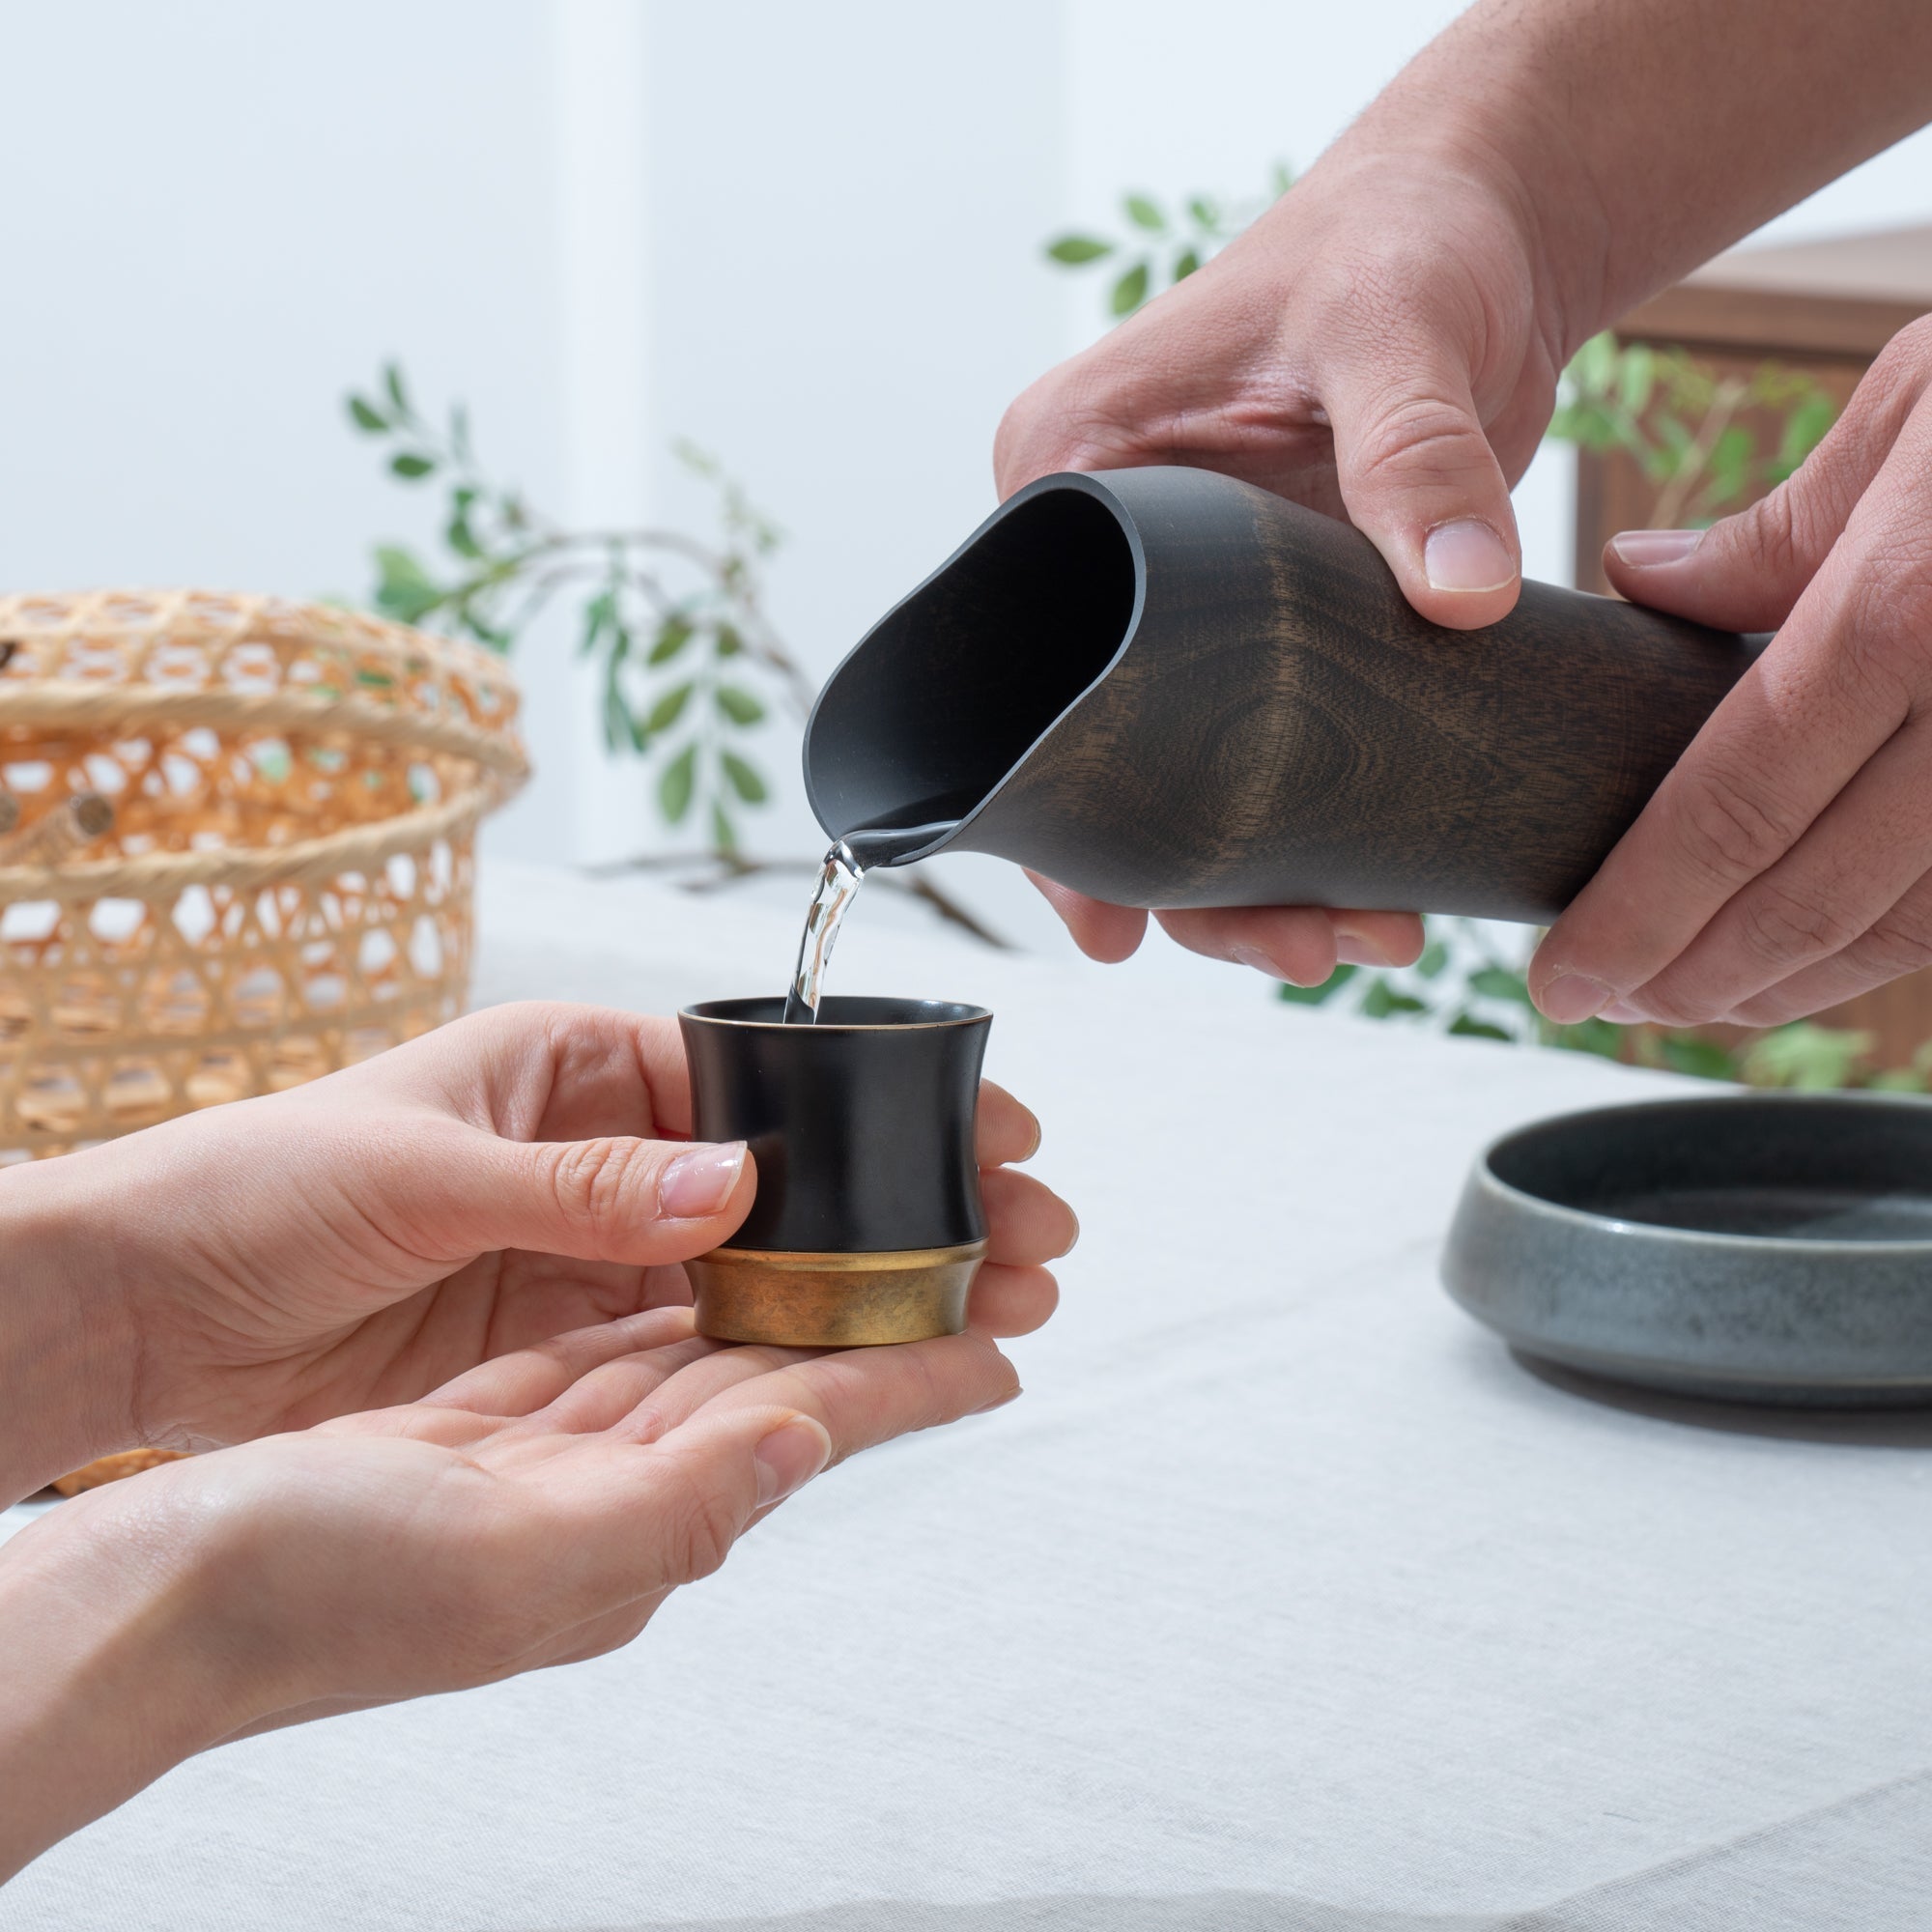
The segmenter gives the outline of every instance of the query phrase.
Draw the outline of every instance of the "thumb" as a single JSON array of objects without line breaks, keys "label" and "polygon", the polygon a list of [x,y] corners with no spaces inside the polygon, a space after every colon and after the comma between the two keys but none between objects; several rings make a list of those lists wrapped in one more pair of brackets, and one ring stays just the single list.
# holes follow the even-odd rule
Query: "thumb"
[{"label": "thumb", "polygon": [[1634,601],[1719,628],[1751,631],[1780,626],[1843,532],[1861,498],[1883,467],[1924,389],[1916,365],[1927,338],[1915,327],[1902,332],[1863,378],[1842,415],[1796,471],[1757,503],[1704,529],[1625,531],[1611,538],[1604,553],[1604,572],[1616,591]]},{"label": "thumb", "polygon": [[1499,620],[1515,606],[1520,578],[1520,543],[1506,479],[1475,409],[1468,374],[1438,344],[1408,342],[1400,351],[1401,383],[1386,381],[1387,358],[1354,364],[1321,390],[1333,431],[1338,483],[1350,521],[1372,539],[1389,565],[1408,602],[1423,615],[1449,628],[1474,629]]},{"label": "thumb", "polygon": [[508,1248],[647,1266],[687,1260],[722,1243],[745,1218],[755,1192],[755,1166],[744,1142],[682,1144],[613,1135],[577,1142],[519,1142],[474,1132],[440,1167],[440,1184],[421,1208],[435,1217],[432,1240],[454,1259]]},{"label": "thumb", "polygon": [[1632,601],[1720,629],[1751,632],[1780,627],[1838,538],[1870,473],[1855,473],[1843,458],[1804,467],[1757,503],[1704,529],[1634,530],[1617,533],[1604,548],[1603,570],[1614,589]]}]

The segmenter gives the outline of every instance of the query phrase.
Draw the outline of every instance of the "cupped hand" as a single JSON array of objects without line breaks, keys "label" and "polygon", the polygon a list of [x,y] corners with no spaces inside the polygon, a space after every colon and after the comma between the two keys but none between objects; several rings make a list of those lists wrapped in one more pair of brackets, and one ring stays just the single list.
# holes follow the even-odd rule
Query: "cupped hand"
[{"label": "cupped hand", "polygon": [[[1435,622],[1463,630],[1495,622],[1515,604],[1520,554],[1508,490],[1528,465],[1549,418],[1563,355],[1561,321],[1538,296],[1543,285],[1521,188],[1494,167],[1453,155],[1409,153],[1385,130],[1364,143],[1346,140],[1220,256],[1026,391],[1008,411],[996,442],[996,479],[1003,497],[1042,473],[1154,464],[1180,464],[1224,471],[1356,525],[1376,543],[1412,606]],[[1421,952],[1420,922],[1406,915],[1293,907],[1158,913],[1179,944],[1304,983],[1320,982],[1341,961],[1403,965]],[[1138,946],[1148,916],[1040,883],[1084,952],[1101,960],[1122,959]]]},{"label": "cupped hand", "polygon": [[672,1590],[715,1571],[749,1527],[828,1464],[885,1439],[1000,1406],[1019,1393],[1015,1374],[983,1332],[840,1354],[717,1345],[694,1336],[688,1308],[647,1311],[501,1355],[422,1400],[165,1465],[66,1502],[0,1550],[0,1624],[19,1681],[0,1719],[0,1769],[15,1773],[0,1814],[0,1878],[185,1757],[221,1740],[357,1708],[473,1686],[606,1652],[634,1638]]},{"label": "cupped hand", "polygon": [[1932,961],[1932,322],[1917,323],[1896,337],[1860,385],[1842,418],[1798,471],[1761,503],[1704,531],[1640,531],[1612,538],[1604,562],[1614,586],[1634,601],[1719,627],[1778,634],[1708,722],[1632,829],[1543,942],[1529,975],[1532,993],[1549,1018],[1568,1023],[1597,1013],[1681,1026],[1725,1019],[1764,1027],[1811,1013]]},{"label": "cupped hand", "polygon": [[[102,1422],[103,1449],[154,1442],[202,1448],[416,1398],[472,1366],[569,1330],[691,1300],[682,1263],[724,1241],[751,1208],[756,1176],[744,1145],[693,1144],[685,1060],[675,1022],[572,1005],[494,1008],[299,1090],[208,1110],[99,1148],[0,1177],[0,1206],[18,1204],[13,1227],[33,1231],[72,1293],[128,1333],[126,1413]],[[1018,1102],[988,1083],[981,1092],[978,1138],[991,1246],[971,1301],[971,1320],[993,1334],[1022,1334],[1049,1316],[1057,1290],[1043,1264],[1071,1246],[1071,1211],[1037,1181],[1006,1169],[1037,1146],[1038,1124]]]}]

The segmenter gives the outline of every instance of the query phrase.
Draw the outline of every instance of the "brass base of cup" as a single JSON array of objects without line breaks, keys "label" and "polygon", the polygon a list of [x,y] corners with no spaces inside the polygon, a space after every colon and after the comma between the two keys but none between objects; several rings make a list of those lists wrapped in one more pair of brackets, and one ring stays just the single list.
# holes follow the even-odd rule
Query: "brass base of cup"
[{"label": "brass base of cup", "polygon": [[936,1249],[850,1254],[742,1250],[724,1246],[685,1264],[694,1288],[696,1325],[699,1333],[720,1340],[796,1347],[858,1347],[921,1340],[963,1331],[969,1291],[987,1249],[982,1240]]}]

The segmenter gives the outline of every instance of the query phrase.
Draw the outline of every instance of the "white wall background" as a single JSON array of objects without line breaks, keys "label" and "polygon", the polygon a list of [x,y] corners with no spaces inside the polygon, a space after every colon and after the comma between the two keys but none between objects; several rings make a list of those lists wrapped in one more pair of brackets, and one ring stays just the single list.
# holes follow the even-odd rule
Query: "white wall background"
[{"label": "white wall background", "polygon": [[[679,434],[720,454],[791,533],[772,577],[776,615],[799,652],[820,672],[991,506],[989,440],[1009,395],[1097,330],[1098,281],[1046,269],[1038,242],[1059,227],[1108,220],[1121,189],[1251,191],[1278,156],[1304,168],[1410,53],[1456,13],[1447,0],[1390,0],[1344,9],[1296,0],[983,0],[970,10],[851,0],[351,0],[266,7],[249,0],[0,0],[8,110],[0,119],[0,247],[14,271],[1,312],[0,581],[21,587],[192,581],[301,594],[364,591],[372,539],[427,536],[427,500],[392,486],[341,419],[341,393],[397,354],[432,397],[467,397],[491,462],[561,515],[705,523],[709,503],[665,454]],[[561,626],[521,664],[543,779],[494,834],[501,846],[550,858],[609,859],[655,840],[639,771],[606,768]],[[1917,136],[1773,225],[1792,237],[1932,218],[1932,137]],[[1518,496],[1532,572],[1568,572],[1568,469],[1560,455],[1539,463]],[[1049,930],[1005,867],[961,858],[952,875],[1022,936]],[[805,854],[812,838],[794,781],[759,842]]]}]

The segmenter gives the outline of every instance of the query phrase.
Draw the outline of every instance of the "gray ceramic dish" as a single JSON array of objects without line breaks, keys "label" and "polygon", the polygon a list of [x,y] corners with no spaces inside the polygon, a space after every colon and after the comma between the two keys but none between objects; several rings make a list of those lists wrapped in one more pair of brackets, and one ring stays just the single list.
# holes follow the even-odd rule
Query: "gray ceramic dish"
[{"label": "gray ceramic dish", "polygon": [[1556,1117],[1504,1136],[1480,1156],[1463,1190],[1442,1263],[1443,1283],[1462,1306],[1525,1354],[1625,1382],[1716,1399],[1811,1406],[1932,1406],[1932,1103],[1909,1095],[1778,1094],[1641,1103]]}]

